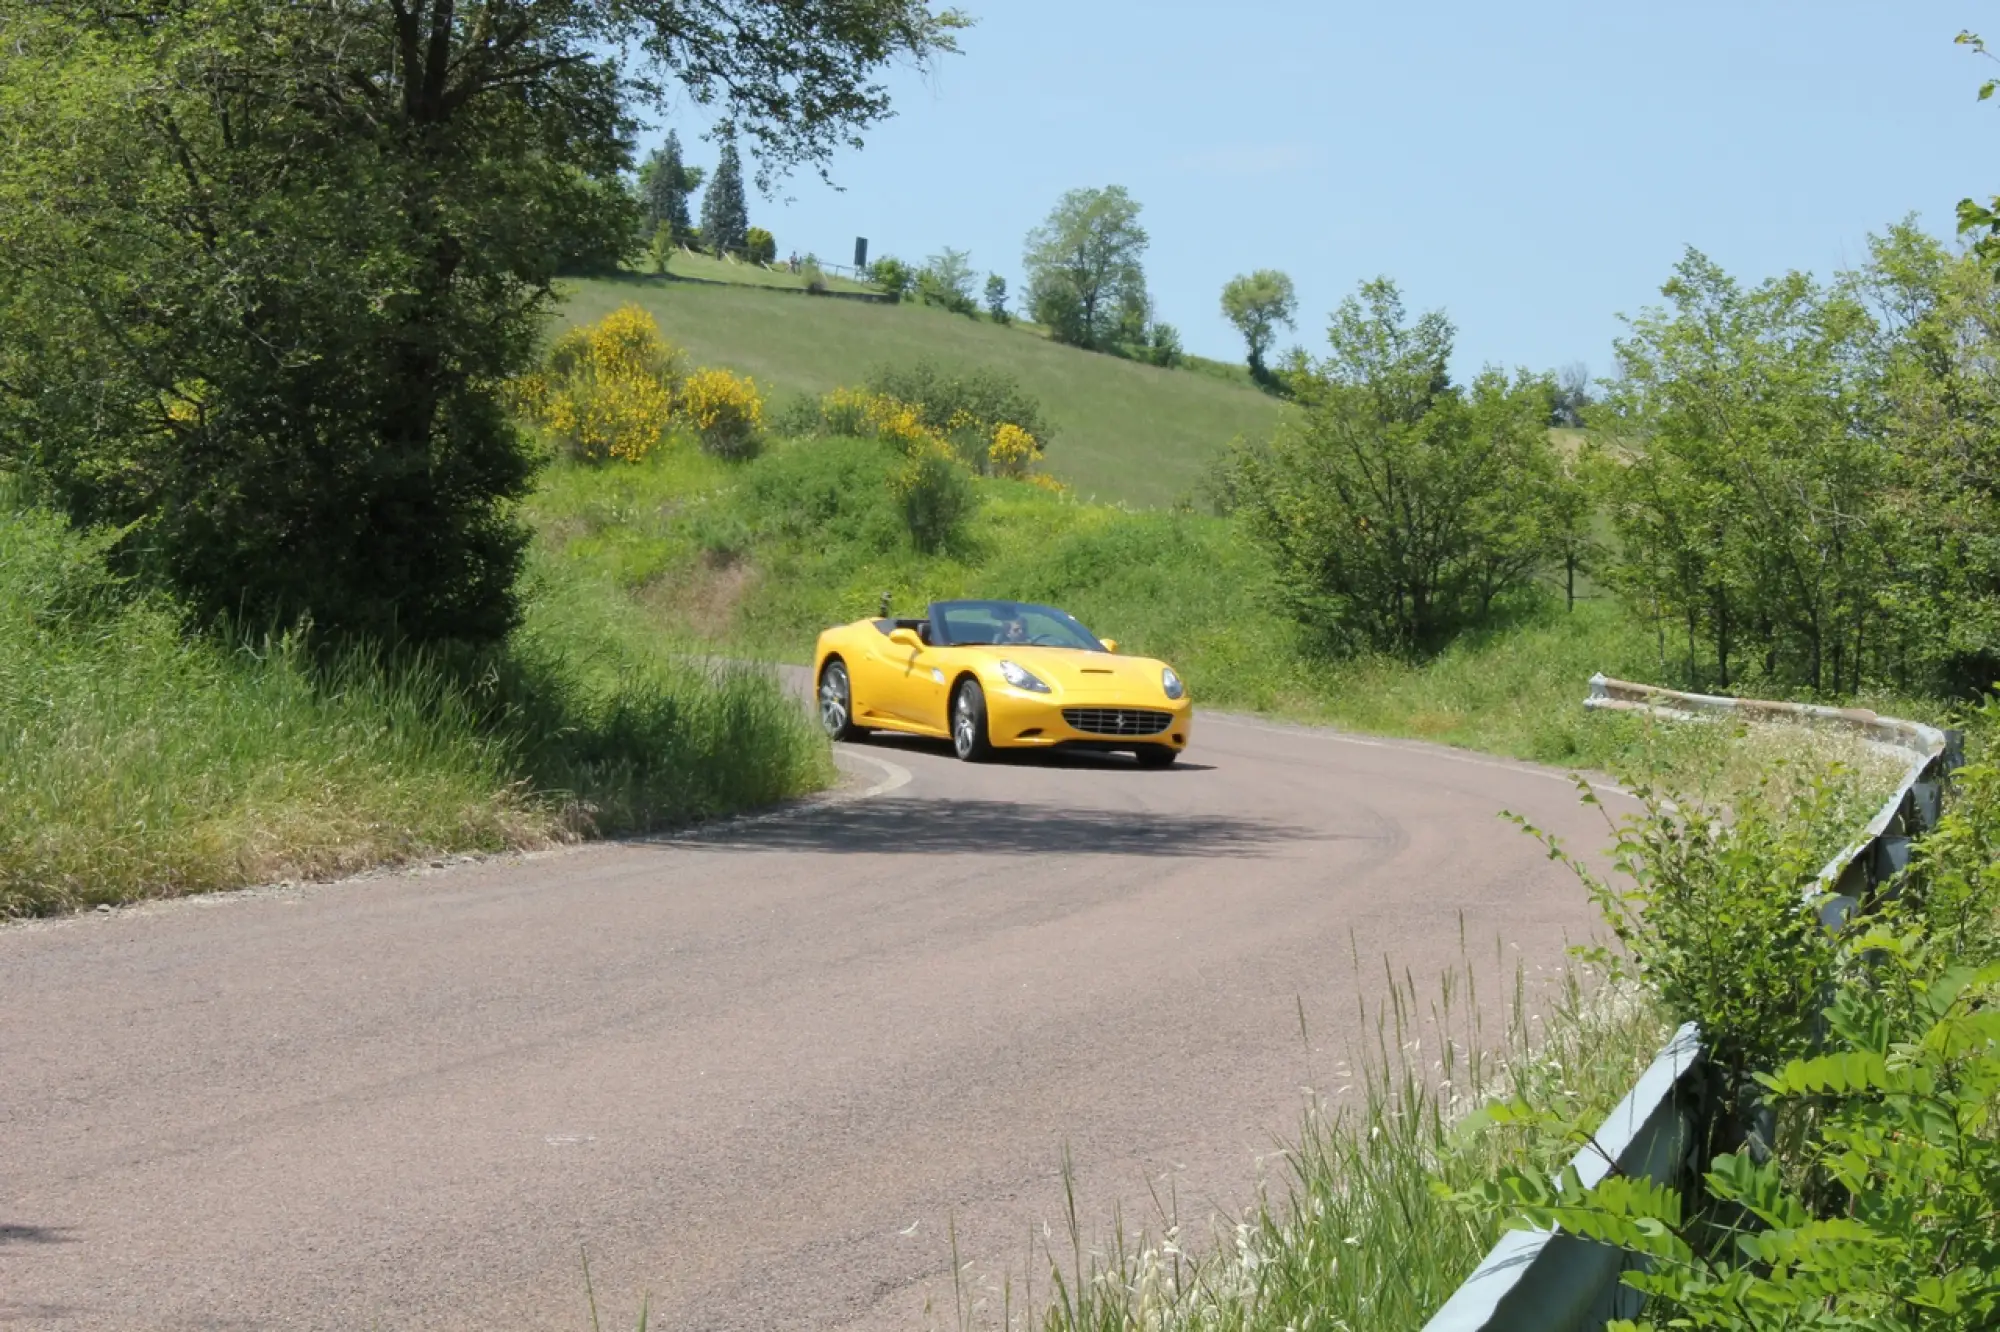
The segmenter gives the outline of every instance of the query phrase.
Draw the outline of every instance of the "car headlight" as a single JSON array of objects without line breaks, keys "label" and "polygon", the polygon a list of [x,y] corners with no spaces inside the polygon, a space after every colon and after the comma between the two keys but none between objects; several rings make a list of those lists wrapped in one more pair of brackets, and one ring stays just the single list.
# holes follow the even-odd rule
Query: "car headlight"
[{"label": "car headlight", "polygon": [[1015,688],[1036,693],[1050,693],[1049,686],[1032,673],[1011,660],[1002,660],[998,665],[998,670],[1009,685]]},{"label": "car headlight", "polygon": [[1163,668],[1162,675],[1162,686],[1167,698],[1171,700],[1178,700],[1184,697],[1186,690],[1184,683],[1171,668]]}]

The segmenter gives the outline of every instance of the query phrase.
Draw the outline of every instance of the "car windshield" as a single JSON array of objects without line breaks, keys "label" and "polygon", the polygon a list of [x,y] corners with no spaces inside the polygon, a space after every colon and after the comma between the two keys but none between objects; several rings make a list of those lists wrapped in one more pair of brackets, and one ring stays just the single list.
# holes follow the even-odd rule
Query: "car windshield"
[{"label": "car windshield", "polygon": [[967,600],[932,603],[930,614],[933,641],[942,646],[1022,644],[1102,652],[1106,649],[1087,629],[1067,613],[1050,606],[1008,601]]}]

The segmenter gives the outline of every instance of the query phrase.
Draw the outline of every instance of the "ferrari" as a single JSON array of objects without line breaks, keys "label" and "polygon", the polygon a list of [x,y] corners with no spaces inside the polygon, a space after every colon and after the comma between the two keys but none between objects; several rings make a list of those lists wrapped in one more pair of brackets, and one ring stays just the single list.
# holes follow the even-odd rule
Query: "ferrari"
[{"label": "ferrari", "polygon": [[818,638],[814,664],[818,706],[824,730],[835,740],[853,740],[877,730],[948,739],[960,760],[984,761],[998,749],[1082,749],[1132,752],[1142,766],[1165,767],[1175,762],[1191,736],[1192,702],[1186,685],[1173,669],[1159,660],[1118,655],[1116,640],[1100,640],[1070,615],[1052,606],[1000,600],[933,601],[922,618],[895,618],[886,614],[825,630]]}]

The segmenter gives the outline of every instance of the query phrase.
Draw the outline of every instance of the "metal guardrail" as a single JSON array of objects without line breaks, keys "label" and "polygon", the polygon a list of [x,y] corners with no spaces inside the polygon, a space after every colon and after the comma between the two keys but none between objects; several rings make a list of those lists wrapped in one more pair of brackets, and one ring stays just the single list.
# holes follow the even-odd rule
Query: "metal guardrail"
[{"label": "metal guardrail", "polygon": [[[1940,812],[1943,780],[1961,760],[1962,738],[1958,733],[1863,711],[1692,694],[1607,678],[1593,676],[1587,708],[1695,719],[1722,717],[1829,724],[1854,729],[1872,741],[1909,755],[1904,777],[1857,839],[1824,867],[1806,900],[1825,898],[1820,917],[1831,924],[1845,919],[1874,886],[1890,881],[1908,864],[1911,842],[1934,824]],[[1560,1232],[1530,1229],[1506,1234],[1428,1323],[1424,1332],[1579,1332],[1639,1313],[1640,1297],[1619,1279],[1631,1259],[1621,1250]],[[1694,1023],[1683,1025],[1598,1130],[1594,1145],[1578,1153],[1572,1163],[1585,1187],[1604,1179],[1613,1160],[1623,1174],[1683,1185],[1695,1174],[1712,1109],[1705,1102],[1705,1055]]]}]

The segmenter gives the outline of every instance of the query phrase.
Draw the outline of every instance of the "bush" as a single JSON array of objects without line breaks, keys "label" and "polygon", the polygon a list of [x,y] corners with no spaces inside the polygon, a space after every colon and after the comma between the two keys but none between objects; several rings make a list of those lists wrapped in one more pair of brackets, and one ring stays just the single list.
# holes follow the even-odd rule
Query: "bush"
[{"label": "bush", "polygon": [[753,380],[721,369],[702,368],[688,377],[680,393],[680,413],[697,434],[705,451],[728,460],[742,460],[754,456],[760,446],[763,423],[763,403]]},{"label": "bush", "polygon": [[896,475],[893,490],[901,508],[905,526],[917,550],[933,555],[955,545],[978,506],[978,495],[969,472],[943,447],[933,445],[914,449]]},{"label": "bush", "polygon": [[777,249],[774,235],[764,228],[753,226],[747,230],[745,255],[753,263],[768,264],[775,261]]},{"label": "bush", "polygon": [[680,350],[664,340],[651,314],[628,304],[594,324],[571,328],[556,340],[541,372],[517,380],[514,399],[524,414],[554,437],[569,455],[581,461],[642,460],[658,446],[670,423],[683,360]]},{"label": "bush", "polygon": [[816,260],[809,258],[802,264],[802,276],[804,277],[806,290],[813,294],[825,294],[830,288],[824,271]]},{"label": "bush", "polygon": [[875,261],[869,270],[874,283],[895,300],[900,301],[909,293],[915,280],[915,274],[908,264],[891,256],[883,256]]},{"label": "bush", "polygon": [[1003,476],[1018,477],[1024,476],[1039,453],[1039,444],[1032,435],[1012,423],[1003,422],[994,429],[988,452],[988,461],[994,474]]},{"label": "bush", "polygon": [[1038,401],[1011,376],[990,370],[946,371],[926,360],[904,367],[880,366],[868,379],[870,390],[916,407],[923,425],[942,435],[971,426],[979,433],[981,455],[994,429],[1003,423],[1014,425],[1034,438],[1038,457],[1052,436]]},{"label": "bush", "polygon": [[1154,365],[1166,368],[1179,367],[1186,359],[1181,339],[1176,327],[1170,323],[1154,322],[1148,327],[1143,359]]}]

